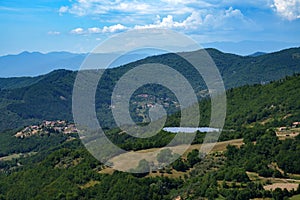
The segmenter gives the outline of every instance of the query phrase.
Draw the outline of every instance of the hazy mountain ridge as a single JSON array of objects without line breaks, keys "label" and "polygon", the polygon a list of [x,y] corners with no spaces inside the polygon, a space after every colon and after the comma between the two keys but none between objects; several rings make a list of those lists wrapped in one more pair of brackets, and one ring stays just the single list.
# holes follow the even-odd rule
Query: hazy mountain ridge
[{"label": "hazy mountain ridge", "polygon": [[[44,74],[49,73],[54,70],[60,69],[75,70],[79,70],[81,65],[84,60],[89,54],[85,53],[80,54],[67,52],[52,52],[44,54],[39,52],[23,52],[17,55],[12,55],[0,56],[0,68],[1,70],[0,77],[17,77],[32,76],[36,76]],[[118,59],[113,62],[111,66],[115,67],[144,58],[152,54],[142,53],[131,53],[123,55],[116,53],[92,53],[91,55],[96,59],[108,61],[113,60],[116,56]],[[99,66],[104,68],[106,66]]]},{"label": "hazy mountain ridge", "polygon": [[255,57],[267,54],[268,53],[262,52],[256,52],[254,53],[249,55],[249,56],[254,57]]}]

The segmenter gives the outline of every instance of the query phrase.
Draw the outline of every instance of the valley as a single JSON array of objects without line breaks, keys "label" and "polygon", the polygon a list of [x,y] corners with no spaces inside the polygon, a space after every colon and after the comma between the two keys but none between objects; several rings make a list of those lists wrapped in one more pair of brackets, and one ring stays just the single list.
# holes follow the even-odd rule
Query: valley
[{"label": "valley", "polygon": [[[105,130],[106,135],[115,145],[129,152],[113,157],[108,161],[113,168],[106,167],[92,156],[83,145],[78,135],[78,131],[72,119],[72,87],[77,72],[57,70],[43,76],[27,78],[0,79],[0,123],[0,199],[137,199],[212,199],[297,199],[300,193],[299,180],[300,174],[299,151],[300,139],[299,135],[300,107],[299,95],[300,91],[300,65],[297,55],[299,47],[269,54],[264,54],[253,57],[245,57],[223,53],[213,49],[208,49],[214,59],[224,79],[227,98],[227,114],[224,128],[218,141],[208,155],[199,154],[207,129],[198,130],[191,146],[173,146],[161,149],[175,137],[176,131],[161,130],[155,135],[149,138],[134,138],[115,126],[112,117],[109,98],[115,83],[121,75],[135,66],[148,62],[176,63],[174,67],[188,77],[197,93],[201,115],[200,127],[208,127],[209,123],[211,103],[205,87],[201,84],[203,80],[193,74],[188,65],[174,55],[170,54],[151,57],[109,70],[100,81],[96,96],[96,109],[98,118],[105,116],[105,121],[98,120]],[[149,120],[148,114],[150,107],[156,103],[162,104],[169,114],[165,126],[176,130],[180,123],[180,114],[177,99],[168,90],[153,85],[149,85],[136,91],[130,101],[133,120],[140,125],[147,124]],[[163,155],[176,156],[176,149],[186,149],[185,153],[169,165],[164,164],[168,161]],[[127,159],[137,155],[128,168]],[[135,173],[119,172],[114,167],[123,169]],[[136,173],[145,169],[145,173]],[[147,168],[154,171],[147,173]]]}]

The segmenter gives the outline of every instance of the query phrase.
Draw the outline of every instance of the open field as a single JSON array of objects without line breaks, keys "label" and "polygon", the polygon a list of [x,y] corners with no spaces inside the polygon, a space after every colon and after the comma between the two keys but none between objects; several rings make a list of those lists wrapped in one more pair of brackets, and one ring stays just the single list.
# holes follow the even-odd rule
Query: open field
[{"label": "open field", "polygon": [[100,174],[110,174],[110,175],[114,173],[112,172],[116,171],[112,168],[108,167],[105,168],[99,171]]},{"label": "open field", "polygon": [[300,184],[294,183],[275,183],[271,185],[267,185],[263,187],[265,188],[263,189],[273,191],[277,188],[279,188],[283,190],[283,189],[287,189],[288,191],[297,190],[297,189],[299,185]]},{"label": "open field", "polygon": [[[214,146],[211,152],[213,153],[214,152],[220,152],[225,151],[227,146],[230,145],[238,146],[239,147],[244,144],[243,141],[243,139],[233,139],[235,140],[230,140],[221,142],[217,142]],[[194,149],[196,149],[200,150],[202,146],[202,144],[193,144],[195,145],[190,145],[190,146],[183,156],[187,155],[190,152]]]},{"label": "open field", "polygon": [[300,183],[300,180],[288,178],[271,178],[273,177],[268,178],[262,177],[257,174],[257,173],[250,172],[246,172],[251,181],[258,182],[259,182],[263,184],[270,183],[272,184],[264,185],[264,189],[267,190],[274,190],[277,188],[286,189],[290,191],[293,189],[296,191]]},{"label": "open field", "polygon": [[256,173],[252,172],[246,172],[248,176],[251,179],[249,180],[255,181],[268,182],[266,181],[273,183],[295,183],[300,184],[300,180],[289,178],[276,178],[270,177],[268,178],[260,176]]},{"label": "open field", "polygon": [[92,180],[87,183],[79,187],[82,189],[90,188],[91,187],[95,186],[95,185],[100,183],[101,182],[97,181]]},{"label": "open field", "polygon": [[[127,171],[136,167],[137,167],[140,160],[144,159],[151,162],[151,160],[154,164],[158,164],[157,160],[156,159],[157,154],[160,152],[161,148],[150,148],[152,149],[148,149],[137,151],[133,151],[129,152],[116,156],[109,160],[109,162],[113,163],[115,169],[118,169],[123,171]],[[208,146],[204,146],[209,148],[213,147],[210,153],[218,152],[226,150],[226,147],[229,145],[241,146],[243,143],[243,139],[234,139],[236,140],[231,140],[222,142],[218,142],[215,144],[209,143],[211,144],[205,144]],[[196,144],[194,145],[182,145],[171,147],[167,147],[174,153],[176,153],[181,155],[185,158],[189,152],[190,152],[194,149],[196,149],[200,150],[203,146],[203,144]],[[106,172],[111,173],[111,171],[107,169],[103,169],[101,173]],[[184,174],[181,174],[177,176],[180,176]]]},{"label": "open field", "polygon": [[186,174],[192,170],[189,170],[185,172],[183,172],[177,171],[173,169],[172,168],[171,173],[165,173],[167,172],[161,173],[158,171],[154,172],[150,172],[148,176],[149,177],[159,177],[164,176],[162,177],[177,178],[181,177],[183,178],[185,174]]},{"label": "open field", "polygon": [[26,157],[31,156],[37,153],[38,152],[32,152],[28,153],[22,153],[7,155],[9,156],[0,157],[0,161],[10,161],[14,159],[17,159],[23,156]]}]

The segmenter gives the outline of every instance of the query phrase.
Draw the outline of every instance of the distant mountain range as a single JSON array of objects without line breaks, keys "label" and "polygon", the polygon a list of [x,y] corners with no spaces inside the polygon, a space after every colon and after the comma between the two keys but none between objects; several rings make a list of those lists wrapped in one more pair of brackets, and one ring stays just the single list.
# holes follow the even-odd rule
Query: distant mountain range
[{"label": "distant mountain range", "polygon": [[80,65],[84,59],[86,55],[84,54],[76,54],[65,52],[55,52],[44,54],[37,52],[23,52],[17,55],[9,55],[0,57],[0,77],[12,77],[31,76],[35,76],[48,73],[56,69],[68,69],[73,70],[78,69]]},{"label": "distant mountain range", "polygon": [[[48,74],[35,77],[7,78],[0,78],[0,131],[19,127],[43,120],[48,120],[63,119],[72,121],[71,105],[73,84],[76,76],[76,72],[67,70],[57,70]],[[292,48],[277,52],[256,56],[241,56],[232,54],[224,53],[215,49],[206,49],[215,62],[222,76],[226,89],[233,88],[245,85],[260,84],[265,84],[300,72],[300,48]],[[190,65],[178,55],[169,53],[161,55],[153,56],[118,67],[109,69],[105,75],[103,81],[99,85],[99,91],[102,91],[102,97],[96,96],[96,100],[97,110],[100,107],[108,107],[111,102],[110,96],[116,82],[125,72],[139,65],[150,63],[158,63],[170,66],[178,71],[190,81],[192,86],[197,94],[205,89],[202,78],[197,76]],[[184,52],[190,56],[196,56],[195,52]],[[164,91],[159,90],[155,93],[163,95]]]},{"label": "distant mountain range", "polygon": [[[88,54],[80,54],[65,52],[53,52],[45,54],[37,52],[23,52],[17,55],[8,55],[0,57],[0,77],[14,77],[35,76],[45,74],[57,69],[79,70],[80,66]],[[101,60],[103,64],[112,60],[117,57],[118,59],[111,63],[110,67],[115,67],[129,63],[146,57],[157,53],[153,52],[143,52],[141,53],[131,53],[123,55],[116,53],[112,53],[92,54],[95,58]],[[107,66],[100,66],[100,68],[104,68]]]},{"label": "distant mountain range", "polygon": [[221,51],[245,56],[250,55],[256,52],[266,52],[268,53],[281,50],[286,49],[293,47],[298,47],[300,43],[294,43],[275,41],[254,41],[244,40],[246,41],[234,42],[225,42],[227,41],[219,42],[215,42],[200,44],[205,48],[215,48]]},{"label": "distant mountain range", "polygon": [[[48,73],[57,69],[78,70],[81,64],[88,54],[82,53],[58,52],[43,53],[37,52],[28,52],[26,51],[16,55],[10,55],[0,56],[0,77],[13,77],[36,76]],[[285,49],[294,46],[294,47],[299,46],[296,44],[283,42],[269,41],[242,41],[240,42],[220,42],[206,43],[202,44],[203,48],[214,48],[223,52],[232,53],[245,56],[247,55],[254,56],[262,55],[269,52],[276,50]],[[139,50],[128,53],[124,55],[120,53],[101,53],[93,55],[104,63],[107,61],[113,60],[113,58],[119,58],[110,65],[110,67],[116,67],[145,58],[149,56],[158,55],[166,53],[165,51],[153,49]],[[104,68],[107,66],[97,66],[100,68]]]}]

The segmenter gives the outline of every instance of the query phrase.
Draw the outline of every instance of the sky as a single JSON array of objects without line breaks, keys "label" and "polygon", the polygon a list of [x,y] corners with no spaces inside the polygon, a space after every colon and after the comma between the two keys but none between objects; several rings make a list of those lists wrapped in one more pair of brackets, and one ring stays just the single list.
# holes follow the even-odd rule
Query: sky
[{"label": "sky", "polygon": [[115,34],[130,30],[150,28],[165,28],[180,32],[192,38],[200,44],[223,42],[257,41],[264,42],[279,42],[294,45],[300,44],[300,0],[182,0],[135,0],[131,1],[125,0],[117,0],[111,1],[101,0],[6,0],[0,2],[0,26],[1,32],[0,40],[1,44],[0,55],[17,54],[23,51],[35,51],[44,52],[59,51],[82,52],[90,52],[100,43]]}]

